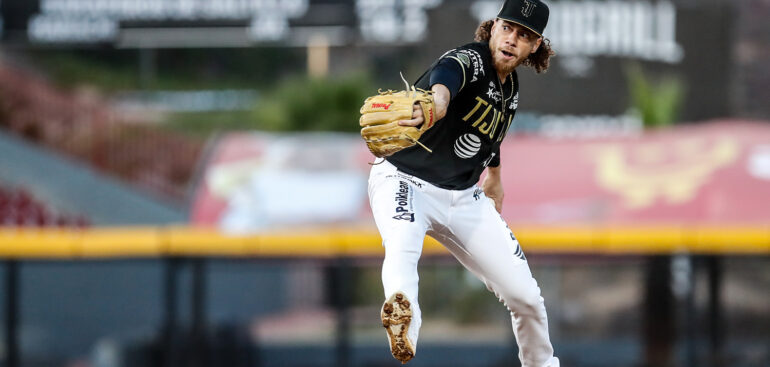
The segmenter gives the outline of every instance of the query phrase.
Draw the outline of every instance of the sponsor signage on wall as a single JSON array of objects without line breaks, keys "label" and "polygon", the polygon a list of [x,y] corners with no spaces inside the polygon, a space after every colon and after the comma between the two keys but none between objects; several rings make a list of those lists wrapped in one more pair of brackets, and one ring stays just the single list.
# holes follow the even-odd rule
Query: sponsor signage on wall
[{"label": "sponsor signage on wall", "polygon": [[[252,47],[260,44],[306,46],[317,36],[325,37],[325,44],[336,46],[400,46],[414,48],[411,56],[398,58],[399,70],[422,69],[447,50],[472,40],[474,30],[480,21],[494,18],[500,7],[501,0],[218,0],[1,0],[0,7],[4,28],[1,39],[34,47],[38,45],[80,45],[113,44],[121,48],[228,47]],[[552,15],[545,33],[557,55],[544,76],[521,70],[522,93],[520,97],[521,111],[553,115],[601,116],[625,119],[633,102],[630,98],[628,72],[633,63],[641,65],[653,83],[662,79],[677,79],[683,86],[684,100],[679,120],[693,121],[730,115],[728,91],[733,87],[730,30],[734,18],[723,15],[732,9],[730,3],[712,2],[694,3],[681,0],[547,0]],[[369,63],[374,56],[363,54],[354,62]]]},{"label": "sponsor signage on wall", "polygon": [[301,16],[307,11],[309,0],[284,0],[280,1],[260,0],[243,1],[239,0],[145,0],[125,1],[103,0],[73,1],[69,0],[40,0],[40,12],[30,18],[28,28],[28,35],[31,41],[48,42],[97,42],[114,40],[120,28],[120,21],[182,21],[193,22],[235,20],[246,20],[248,24],[248,33],[256,40],[278,40],[285,36],[288,30],[288,20]]},{"label": "sponsor signage on wall", "polygon": [[[770,128],[767,124],[736,121],[722,121],[643,133],[639,136],[576,140],[510,136],[501,145],[502,174],[505,193],[502,215],[507,222],[518,224],[590,224],[594,225],[675,224],[766,224],[770,219]],[[285,135],[240,133],[223,136],[214,147],[202,174],[192,206],[192,222],[198,225],[219,227],[231,232],[245,232],[284,227],[342,226],[369,227],[374,225],[367,197],[367,177],[374,158],[356,134],[307,134]],[[392,216],[405,221],[414,220],[407,193],[424,185],[405,176],[398,176],[398,189],[393,199],[398,203]]]},{"label": "sponsor signage on wall", "polygon": [[[675,121],[694,121],[730,115],[729,94],[731,80],[729,31],[733,18],[724,16],[731,4],[712,2],[687,3],[676,0],[547,0],[550,10],[550,19],[544,33],[556,54],[547,73],[538,75],[524,70],[519,73],[521,84],[521,109],[538,115],[603,116],[619,119],[633,118],[634,101],[630,76],[634,70],[640,70],[653,93],[663,82],[679,84],[681,93],[681,101]],[[500,2],[495,0],[476,0],[469,7],[475,23],[495,18]]]},{"label": "sponsor signage on wall", "polygon": [[[621,1],[589,0],[585,1],[565,0],[549,2],[550,18],[544,36],[551,40],[553,48],[557,50],[562,62],[560,64],[569,74],[583,77],[594,64],[592,58],[601,56],[676,64],[681,62],[684,57],[684,49],[677,39],[677,10],[671,1]],[[474,1],[470,10],[478,22],[494,18],[499,8],[499,1],[493,0]]]},{"label": "sponsor signage on wall", "polygon": [[382,0],[355,0],[356,11],[359,21],[359,29],[364,40],[372,42],[416,42],[424,39],[429,24],[429,20],[426,11],[441,4],[442,0],[383,1]]},{"label": "sponsor signage on wall", "polygon": [[[150,24],[154,27],[220,28],[231,27],[240,29],[249,40],[256,43],[286,40],[290,37],[295,23],[305,27],[301,19],[312,18],[311,27],[326,33],[330,27],[355,27],[362,41],[374,43],[412,43],[424,40],[429,23],[427,10],[439,6],[443,0],[382,1],[378,0],[321,1],[303,0],[135,0],[131,1],[109,0],[37,0],[37,5],[13,6],[7,7],[5,12],[27,19],[26,24],[18,25],[30,43],[56,43],[83,44],[118,41],[125,24]],[[357,22],[334,22],[347,13],[356,16]],[[323,16],[330,13],[338,13],[331,17]],[[19,3],[27,0],[10,0]]]}]

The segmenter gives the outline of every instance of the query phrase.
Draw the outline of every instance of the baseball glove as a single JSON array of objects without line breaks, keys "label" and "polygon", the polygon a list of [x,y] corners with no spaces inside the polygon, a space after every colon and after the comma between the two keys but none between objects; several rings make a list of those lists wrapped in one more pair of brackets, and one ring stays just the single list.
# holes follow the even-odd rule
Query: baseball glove
[{"label": "baseball glove", "polygon": [[[379,91],[378,95],[367,98],[360,110],[361,114],[360,120],[361,134],[371,152],[377,157],[387,157],[405,148],[418,144],[428,151],[433,152],[418,141],[422,134],[434,125],[434,115],[435,107],[432,92],[412,87],[403,91]],[[399,125],[398,121],[412,119],[413,107],[414,103],[419,103],[422,108],[424,122],[416,127]]]}]

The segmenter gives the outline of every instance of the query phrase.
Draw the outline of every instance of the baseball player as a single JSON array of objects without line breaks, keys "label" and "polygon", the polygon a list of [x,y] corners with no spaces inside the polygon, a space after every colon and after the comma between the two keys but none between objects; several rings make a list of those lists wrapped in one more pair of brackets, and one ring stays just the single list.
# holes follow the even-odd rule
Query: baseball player
[{"label": "baseball player", "polygon": [[[418,292],[417,266],[426,233],[441,242],[465,267],[482,280],[510,311],[513,329],[520,351],[519,358],[523,367],[559,367],[549,337],[544,301],[519,243],[501,216],[503,193],[501,178],[500,145],[513,120],[519,101],[519,85],[516,68],[521,65],[533,67],[538,73],[545,71],[553,54],[547,41],[542,36],[550,13],[547,5],[539,0],[505,0],[496,19],[482,23],[476,31],[476,42],[447,51],[416,82],[416,87],[431,91],[435,105],[435,126],[419,137],[419,144],[398,151],[384,158],[379,158],[371,170],[368,188],[371,208],[385,249],[382,271],[385,300],[381,313],[393,356],[404,364],[415,355],[421,321]],[[411,119],[401,120],[398,125],[416,127],[429,122],[416,102]],[[476,185],[485,169],[487,174],[480,187]]]}]

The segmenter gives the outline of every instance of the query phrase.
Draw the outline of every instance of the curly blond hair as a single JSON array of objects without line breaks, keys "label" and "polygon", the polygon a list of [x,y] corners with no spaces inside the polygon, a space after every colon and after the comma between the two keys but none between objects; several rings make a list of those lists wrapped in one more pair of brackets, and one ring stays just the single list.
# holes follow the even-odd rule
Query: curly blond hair
[{"label": "curly blond hair", "polygon": [[[531,54],[523,63],[526,66],[532,67],[538,73],[543,73],[549,68],[550,58],[555,55],[555,54],[550,45],[550,40],[544,37],[543,40],[537,51]],[[488,20],[481,23],[476,30],[474,39],[478,42],[488,42],[491,36],[491,30],[495,20]]]}]

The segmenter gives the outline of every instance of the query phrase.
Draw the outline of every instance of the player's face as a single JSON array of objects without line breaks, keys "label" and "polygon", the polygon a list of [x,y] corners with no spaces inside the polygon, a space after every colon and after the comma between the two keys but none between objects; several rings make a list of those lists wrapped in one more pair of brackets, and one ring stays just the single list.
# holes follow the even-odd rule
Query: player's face
[{"label": "player's face", "polygon": [[517,24],[499,19],[497,19],[492,28],[489,44],[496,70],[502,75],[506,75],[510,73],[532,53],[536,51],[542,41],[539,36],[527,28]]}]

